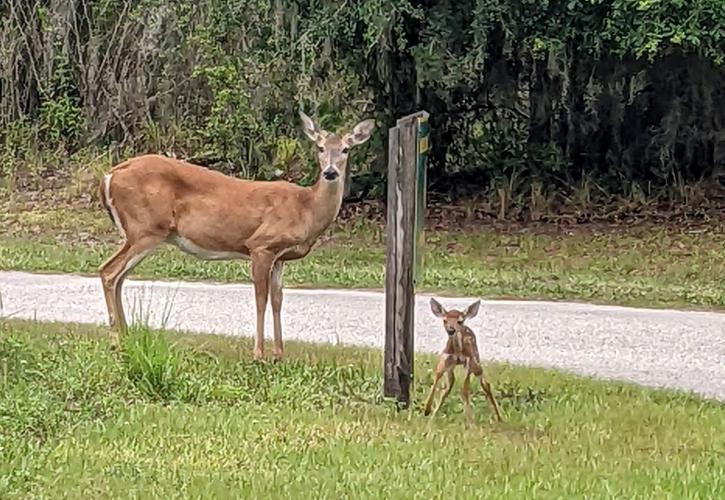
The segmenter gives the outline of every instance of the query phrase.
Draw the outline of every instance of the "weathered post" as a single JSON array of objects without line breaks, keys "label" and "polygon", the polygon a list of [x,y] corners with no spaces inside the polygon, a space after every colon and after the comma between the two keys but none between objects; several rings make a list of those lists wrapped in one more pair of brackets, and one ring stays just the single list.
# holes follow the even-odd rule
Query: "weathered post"
[{"label": "weathered post", "polygon": [[429,129],[427,112],[421,111],[398,120],[397,125],[389,130],[386,267],[386,327],[384,365],[384,397],[395,397],[399,405],[406,409],[409,405],[414,363],[414,322],[415,286],[422,268],[422,250],[424,239],[424,223],[426,204],[426,169]]}]

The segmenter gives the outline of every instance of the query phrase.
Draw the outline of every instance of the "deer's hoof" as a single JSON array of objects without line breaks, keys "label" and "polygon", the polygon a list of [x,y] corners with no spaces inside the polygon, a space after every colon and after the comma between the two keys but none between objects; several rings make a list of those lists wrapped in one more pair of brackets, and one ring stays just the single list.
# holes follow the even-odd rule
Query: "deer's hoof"
[{"label": "deer's hoof", "polygon": [[110,336],[110,351],[113,352],[117,352],[121,351],[121,343],[119,334],[115,331],[111,331]]}]

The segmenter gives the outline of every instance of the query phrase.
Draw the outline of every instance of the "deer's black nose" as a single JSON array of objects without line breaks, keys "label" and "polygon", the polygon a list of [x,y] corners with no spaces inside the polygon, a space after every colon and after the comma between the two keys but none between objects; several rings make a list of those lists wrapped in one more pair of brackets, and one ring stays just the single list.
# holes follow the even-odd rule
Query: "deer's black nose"
[{"label": "deer's black nose", "polygon": [[323,172],[323,176],[325,180],[332,181],[338,178],[339,177],[339,173],[336,169],[332,167],[327,167]]},{"label": "deer's black nose", "polygon": [[446,330],[449,336],[451,336],[455,333],[455,329],[451,328],[447,328]]}]

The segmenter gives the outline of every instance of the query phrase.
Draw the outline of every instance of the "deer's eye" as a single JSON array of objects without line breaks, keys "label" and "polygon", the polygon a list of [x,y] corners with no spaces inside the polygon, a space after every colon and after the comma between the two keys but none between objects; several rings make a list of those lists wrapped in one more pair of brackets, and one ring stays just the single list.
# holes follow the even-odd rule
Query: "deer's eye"
[{"label": "deer's eye", "polygon": [[344,154],[348,154],[349,150],[349,148],[344,148],[343,150],[342,148],[342,153]]},{"label": "deer's eye", "polygon": [[317,148],[319,152],[324,152],[324,147],[322,146],[318,146]]}]

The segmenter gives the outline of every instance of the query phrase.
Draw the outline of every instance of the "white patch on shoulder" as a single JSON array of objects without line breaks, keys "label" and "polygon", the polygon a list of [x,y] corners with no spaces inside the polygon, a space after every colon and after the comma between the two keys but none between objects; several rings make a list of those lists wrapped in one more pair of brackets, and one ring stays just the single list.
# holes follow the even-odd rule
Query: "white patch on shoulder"
[{"label": "white patch on shoulder", "polygon": [[111,212],[112,217],[116,226],[124,239],[126,238],[126,233],[122,225],[117,211],[113,203],[110,192],[110,186],[112,175],[110,173],[104,176],[104,182],[105,200]]},{"label": "white patch on shoulder", "polygon": [[238,252],[233,252],[219,251],[206,249],[198,245],[189,239],[177,234],[174,234],[169,237],[168,241],[176,246],[183,251],[203,260],[239,260],[237,259],[249,260],[249,256]]}]

